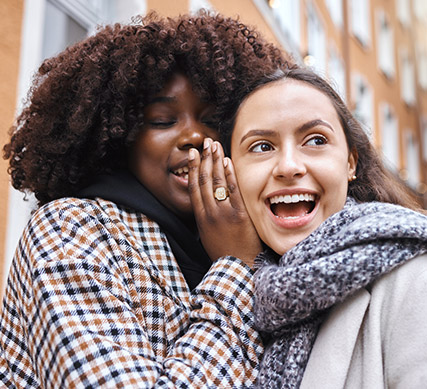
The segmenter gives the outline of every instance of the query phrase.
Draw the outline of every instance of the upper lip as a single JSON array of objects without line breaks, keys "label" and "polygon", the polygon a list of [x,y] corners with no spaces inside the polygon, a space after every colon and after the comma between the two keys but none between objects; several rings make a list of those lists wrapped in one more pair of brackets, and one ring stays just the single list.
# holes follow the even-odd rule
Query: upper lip
[{"label": "upper lip", "polygon": [[171,172],[175,174],[180,173],[181,173],[180,171],[182,168],[184,172],[188,173],[188,159],[185,159],[176,164],[172,167],[170,169]]}]

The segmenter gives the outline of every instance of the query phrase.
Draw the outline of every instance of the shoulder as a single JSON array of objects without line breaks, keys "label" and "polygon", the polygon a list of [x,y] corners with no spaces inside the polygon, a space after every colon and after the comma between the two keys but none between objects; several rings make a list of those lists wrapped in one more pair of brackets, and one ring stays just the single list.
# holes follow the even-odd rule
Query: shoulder
[{"label": "shoulder", "polygon": [[379,291],[386,290],[390,292],[393,297],[403,293],[414,293],[418,291],[427,289],[427,254],[423,254],[409,260],[389,273],[383,276],[372,285],[371,294],[373,295]]},{"label": "shoulder", "polygon": [[95,216],[102,213],[102,206],[97,200],[76,198],[72,197],[66,197],[64,198],[56,199],[44,205],[35,211],[31,219],[32,222],[42,219],[49,219],[55,218],[59,220],[66,218],[67,215],[93,215]]},{"label": "shoulder", "polygon": [[425,324],[427,320],[427,304],[425,296],[427,295],[427,255],[425,254],[410,260],[406,263],[380,279],[372,289],[370,308],[371,316],[379,318],[379,320],[372,320],[371,326],[376,323],[381,337],[384,372],[390,387],[424,387],[427,377],[425,370],[425,365],[427,361],[427,328]]},{"label": "shoulder", "polygon": [[[427,322],[427,304],[425,300],[427,293],[427,255],[423,254],[408,261],[406,263],[382,277],[372,285],[370,303],[370,312],[376,316],[379,320],[383,333],[389,335],[390,339],[394,338],[393,334],[397,331],[409,335],[411,331],[419,331],[420,324]],[[427,336],[427,332],[423,334]]]},{"label": "shoulder", "polygon": [[[99,199],[62,198],[53,201],[41,207],[34,213],[21,238],[21,251],[32,257],[39,256],[50,258],[74,255],[72,256],[85,257],[90,253],[99,254],[104,251],[112,252],[120,247],[138,247],[143,235],[146,239],[159,234],[151,227],[158,227],[145,216],[120,207],[112,202]],[[151,235],[144,236],[143,229],[149,231]],[[55,257],[51,253],[56,253]]]},{"label": "shoulder", "polygon": [[82,198],[66,197],[49,202],[34,212],[30,221],[29,225],[34,227],[49,224],[56,227],[68,224],[84,226],[88,227],[101,225],[113,227],[123,223],[128,224],[135,223],[148,222],[149,220],[145,215],[120,206],[111,201],[100,199],[86,199]]}]

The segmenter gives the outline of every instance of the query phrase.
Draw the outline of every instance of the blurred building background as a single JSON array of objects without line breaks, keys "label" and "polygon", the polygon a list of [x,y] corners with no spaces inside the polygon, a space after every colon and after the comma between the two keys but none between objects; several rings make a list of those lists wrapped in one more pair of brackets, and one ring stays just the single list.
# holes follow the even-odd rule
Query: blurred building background
[{"label": "blurred building background", "polygon": [[[361,122],[374,143],[383,154],[389,168],[408,185],[423,205],[427,206],[427,1],[423,0],[0,0],[0,53],[2,60],[0,64],[0,142],[2,146],[7,140],[9,129],[30,85],[32,75],[43,59],[61,51],[67,46],[94,32],[97,25],[119,21],[126,22],[134,15],[154,10],[163,15],[175,15],[207,8],[231,16],[239,15],[242,21],[259,29],[266,38],[280,45],[299,62],[313,67],[316,71],[330,80]],[[17,241],[35,203],[30,196],[24,202],[23,195],[10,188],[6,162],[0,159],[0,290],[2,290]]]}]

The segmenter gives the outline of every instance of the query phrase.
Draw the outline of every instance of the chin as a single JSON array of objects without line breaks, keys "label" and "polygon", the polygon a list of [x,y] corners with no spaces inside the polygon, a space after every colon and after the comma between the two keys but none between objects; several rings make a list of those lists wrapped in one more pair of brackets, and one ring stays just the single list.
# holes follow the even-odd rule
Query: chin
[{"label": "chin", "polygon": [[287,252],[297,245],[299,243],[305,239],[308,235],[306,235],[300,239],[292,239],[290,240],[289,238],[283,237],[283,241],[287,241],[286,245],[280,244],[267,245],[271,248],[279,255],[282,256]]},{"label": "chin", "polygon": [[186,207],[176,207],[173,209],[172,210],[182,221],[186,222],[192,220],[190,221],[194,221],[194,215],[193,208],[190,206]]}]

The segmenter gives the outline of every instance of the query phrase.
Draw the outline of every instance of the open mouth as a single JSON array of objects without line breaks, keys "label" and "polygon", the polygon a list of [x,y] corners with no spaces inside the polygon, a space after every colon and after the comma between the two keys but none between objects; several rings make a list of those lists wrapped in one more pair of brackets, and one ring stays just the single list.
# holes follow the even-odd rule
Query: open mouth
[{"label": "open mouth", "polygon": [[172,171],[173,174],[184,179],[188,180],[188,174],[189,170],[187,166],[185,166],[176,170]]},{"label": "open mouth", "polygon": [[270,203],[270,208],[273,214],[277,217],[288,219],[296,219],[307,215],[313,211],[315,207],[316,203],[316,199],[315,195],[306,193],[304,194],[282,195],[274,196],[269,199]]}]

